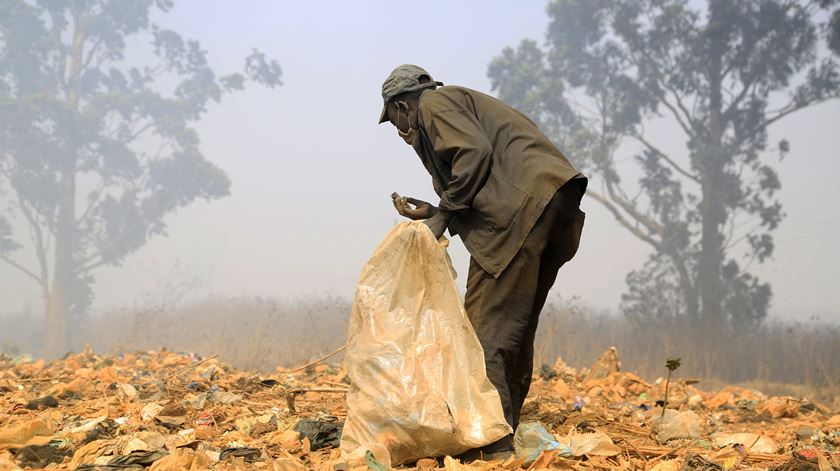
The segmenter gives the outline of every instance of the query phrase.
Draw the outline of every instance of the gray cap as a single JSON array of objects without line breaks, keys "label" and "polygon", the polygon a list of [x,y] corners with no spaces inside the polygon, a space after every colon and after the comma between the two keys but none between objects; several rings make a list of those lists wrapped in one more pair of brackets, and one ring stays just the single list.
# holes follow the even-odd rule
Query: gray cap
[{"label": "gray cap", "polygon": [[435,82],[426,70],[416,65],[407,64],[403,64],[393,70],[382,85],[383,108],[380,117],[379,124],[388,121],[387,114],[387,105],[393,98],[402,94],[443,85],[441,82]]}]

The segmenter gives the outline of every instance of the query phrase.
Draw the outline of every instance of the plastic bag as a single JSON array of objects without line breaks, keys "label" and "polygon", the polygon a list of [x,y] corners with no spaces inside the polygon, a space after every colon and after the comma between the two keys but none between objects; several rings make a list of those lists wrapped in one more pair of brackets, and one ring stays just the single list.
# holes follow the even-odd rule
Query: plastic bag
[{"label": "plastic bag", "polygon": [[452,275],[446,251],[423,222],[405,222],[396,226],[387,234],[363,269],[358,284],[350,321],[345,359],[351,387],[347,397],[348,413],[341,439],[341,450],[346,456],[359,448],[381,443],[387,447],[393,465],[428,456],[453,455],[494,442],[512,432],[504,417],[498,393],[486,376],[482,348],[468,320]]},{"label": "plastic bag", "polygon": [[514,435],[514,445],[516,457],[524,459],[524,464],[529,464],[535,461],[543,451],[554,450],[558,450],[560,456],[568,457],[572,456],[572,452],[571,448],[560,443],[556,439],[541,423],[537,422],[522,423],[518,426]]},{"label": "plastic bag", "polygon": [[711,436],[715,445],[721,448],[727,447],[734,444],[740,444],[746,447],[746,452],[759,453],[774,453],[778,452],[780,448],[779,444],[769,437],[752,433],[716,433]]},{"label": "plastic bag", "polygon": [[603,432],[598,431],[590,433],[579,433],[573,432],[564,437],[558,437],[558,440],[561,444],[569,447],[573,456],[581,456],[585,455],[592,456],[614,456],[622,452],[621,448],[614,444],[611,438]]}]

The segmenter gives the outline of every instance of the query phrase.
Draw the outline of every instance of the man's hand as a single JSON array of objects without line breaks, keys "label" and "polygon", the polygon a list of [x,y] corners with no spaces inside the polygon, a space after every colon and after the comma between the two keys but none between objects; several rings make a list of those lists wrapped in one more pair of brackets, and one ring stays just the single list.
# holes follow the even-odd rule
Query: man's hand
[{"label": "man's hand", "polygon": [[438,212],[438,208],[424,201],[409,197],[402,197],[396,192],[391,195],[394,206],[399,214],[413,220],[423,220],[431,218]]},{"label": "man's hand", "polygon": [[422,221],[427,225],[434,235],[435,239],[439,239],[444,233],[454,214],[453,212],[439,210],[435,215],[430,218]]}]

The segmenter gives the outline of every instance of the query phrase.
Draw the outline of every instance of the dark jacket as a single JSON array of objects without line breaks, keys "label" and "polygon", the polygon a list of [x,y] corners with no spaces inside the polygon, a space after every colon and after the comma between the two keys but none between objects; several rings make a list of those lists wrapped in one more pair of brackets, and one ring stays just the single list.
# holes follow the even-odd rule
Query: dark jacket
[{"label": "dark jacket", "polygon": [[497,278],[518,251],[545,207],[560,187],[577,176],[585,188],[586,180],[528,117],[493,97],[464,87],[446,86],[422,93],[419,100],[419,137],[414,144],[414,148],[432,177],[434,188],[440,199],[439,208],[457,213],[449,225],[450,234],[459,235],[470,253],[484,270]]}]

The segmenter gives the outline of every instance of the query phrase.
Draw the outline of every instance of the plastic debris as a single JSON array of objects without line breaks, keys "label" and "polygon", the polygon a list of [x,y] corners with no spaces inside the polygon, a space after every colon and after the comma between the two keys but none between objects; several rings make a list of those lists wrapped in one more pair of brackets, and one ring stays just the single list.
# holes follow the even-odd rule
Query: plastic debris
[{"label": "plastic debris", "polygon": [[564,437],[557,439],[564,447],[569,449],[572,456],[613,456],[618,454],[623,450],[614,444],[611,438],[603,432],[597,431],[589,433],[572,433]]},{"label": "plastic debris", "polygon": [[747,453],[776,453],[780,448],[779,444],[769,437],[752,433],[717,433],[710,436],[718,447],[724,447],[738,444],[744,446]]},{"label": "plastic debris", "polygon": [[157,461],[168,456],[169,453],[162,451],[156,451],[138,450],[136,451],[132,451],[126,455],[121,455],[109,460],[107,464],[114,466],[127,467],[133,465],[138,465],[144,467],[151,466]]},{"label": "plastic debris", "polygon": [[351,453],[345,456],[341,464],[345,466],[349,469],[370,469],[371,464],[377,464],[386,470],[391,470],[391,458],[388,449],[384,444],[379,443],[375,443],[368,446],[359,448]]},{"label": "plastic debris", "polygon": [[73,454],[68,450],[63,450],[57,447],[48,445],[29,445],[19,449],[15,449],[13,452],[15,459],[21,467],[43,468],[52,463],[62,463],[64,458]]},{"label": "plastic debris", "polygon": [[658,417],[659,411],[654,411],[657,416],[654,420],[657,434],[657,439],[661,444],[676,439],[691,439],[699,437],[701,432],[700,420],[698,415],[693,411],[689,410],[685,411],[678,411],[671,409],[666,409],[663,417]]},{"label": "plastic debris", "polygon": [[342,424],[338,423],[313,420],[301,420],[295,425],[294,430],[309,439],[310,445],[312,450],[316,450],[327,447],[339,448],[342,431]]},{"label": "plastic debris", "polygon": [[41,398],[35,399],[27,403],[24,407],[30,410],[45,410],[43,409],[58,407],[59,405],[58,401],[52,396],[48,395]]},{"label": "plastic debris", "polygon": [[227,448],[221,451],[219,455],[219,460],[223,461],[230,458],[240,458],[247,463],[251,463],[262,460],[262,456],[261,449],[245,447],[230,447],[232,448]]},{"label": "plastic debris", "polygon": [[273,414],[270,413],[257,416],[253,416],[236,419],[235,424],[237,429],[243,433],[252,437],[257,437],[263,434],[278,430],[278,422],[277,417]]},{"label": "plastic debris", "polygon": [[544,425],[538,422],[527,422],[519,425],[514,435],[514,445],[516,457],[523,459],[526,464],[532,463],[539,457],[542,452],[550,450],[558,450],[561,456],[572,456],[572,450],[568,445],[564,445],[557,441],[555,437],[546,429]]},{"label": "plastic debris", "polygon": [[690,454],[685,458],[681,469],[685,470],[708,471],[727,471],[722,464],[705,457],[695,454]]},{"label": "plastic debris", "polygon": [[69,429],[70,434],[75,434],[91,432],[96,429],[98,425],[107,420],[107,415],[101,416],[83,420],[81,423]]},{"label": "plastic debris", "polygon": [[365,456],[365,463],[368,468],[373,471],[388,471],[391,467],[387,467],[378,461],[376,457],[372,451],[366,449]]}]

